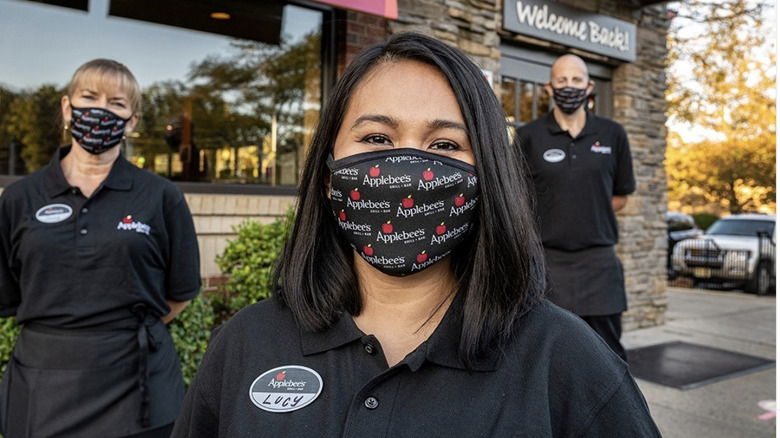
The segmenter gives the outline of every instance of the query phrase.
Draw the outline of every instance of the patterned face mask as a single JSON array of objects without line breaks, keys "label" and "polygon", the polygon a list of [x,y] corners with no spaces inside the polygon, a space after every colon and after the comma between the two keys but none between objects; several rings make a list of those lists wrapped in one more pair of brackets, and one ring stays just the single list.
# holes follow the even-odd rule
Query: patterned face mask
[{"label": "patterned face mask", "polygon": [[126,123],[129,119],[124,119],[108,110],[100,108],[78,108],[71,106],[72,112],[70,126],[70,130],[73,137],[85,150],[93,154],[99,154],[104,152],[119,144],[124,134]]},{"label": "patterned face mask", "polygon": [[553,97],[557,106],[565,113],[570,114],[574,112],[581,107],[587,98],[587,88],[583,89],[580,89],[572,87],[563,87],[561,88],[553,88]]},{"label": "patterned face mask", "polygon": [[449,255],[464,239],[472,228],[478,204],[476,168],[461,161],[415,149],[403,148],[355,155],[336,161],[330,156],[328,163],[331,173],[331,203],[334,215],[342,234],[359,255],[375,268],[388,275],[402,276],[419,272]]}]

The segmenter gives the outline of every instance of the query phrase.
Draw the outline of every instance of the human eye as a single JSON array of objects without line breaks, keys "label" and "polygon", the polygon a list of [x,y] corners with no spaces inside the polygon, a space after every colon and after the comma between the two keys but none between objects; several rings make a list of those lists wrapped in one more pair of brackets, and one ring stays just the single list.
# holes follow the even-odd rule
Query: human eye
[{"label": "human eye", "polygon": [[384,135],[378,134],[371,134],[362,138],[361,142],[374,145],[392,145],[392,143],[388,137]]},{"label": "human eye", "polygon": [[446,140],[437,140],[430,145],[429,148],[438,151],[459,151],[463,149],[456,143],[452,141]]}]

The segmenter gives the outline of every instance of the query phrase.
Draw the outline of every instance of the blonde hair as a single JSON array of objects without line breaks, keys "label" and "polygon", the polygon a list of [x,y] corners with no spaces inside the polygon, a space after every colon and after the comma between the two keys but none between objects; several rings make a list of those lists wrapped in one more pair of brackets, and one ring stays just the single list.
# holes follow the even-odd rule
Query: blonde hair
[{"label": "blonde hair", "polygon": [[77,69],[72,78],[67,88],[67,94],[71,99],[80,87],[86,85],[95,85],[97,88],[108,89],[114,88],[123,90],[127,95],[129,102],[130,108],[133,114],[140,114],[142,106],[142,96],[140,87],[134,76],[125,65],[115,61],[106,59],[95,59],[84,64]]}]

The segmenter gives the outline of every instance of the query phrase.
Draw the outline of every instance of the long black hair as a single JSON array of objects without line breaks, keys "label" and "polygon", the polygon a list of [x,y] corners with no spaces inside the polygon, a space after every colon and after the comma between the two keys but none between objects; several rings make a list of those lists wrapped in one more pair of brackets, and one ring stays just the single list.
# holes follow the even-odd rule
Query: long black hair
[{"label": "long black hair", "polygon": [[512,338],[516,320],[542,300],[545,288],[544,255],[532,215],[531,187],[520,151],[510,143],[502,109],[492,89],[476,64],[459,51],[428,36],[414,33],[400,33],[392,36],[385,42],[365,48],[350,64],[340,79],[324,109],[310,147],[302,176],[295,222],[274,273],[273,284],[276,298],[290,308],[299,324],[309,330],[321,330],[331,326],[346,312],[356,316],[361,312],[362,304],[356,277],[353,271],[353,250],[341,237],[326,194],[326,182],[329,176],[326,160],[333,147],[351,95],[367,74],[379,65],[400,60],[412,60],[436,67],[447,79],[458,101],[475,157],[480,201],[476,229],[452,256],[451,265],[458,282],[458,294],[463,294],[463,326],[460,345],[460,357],[468,368],[475,358],[498,349]]}]

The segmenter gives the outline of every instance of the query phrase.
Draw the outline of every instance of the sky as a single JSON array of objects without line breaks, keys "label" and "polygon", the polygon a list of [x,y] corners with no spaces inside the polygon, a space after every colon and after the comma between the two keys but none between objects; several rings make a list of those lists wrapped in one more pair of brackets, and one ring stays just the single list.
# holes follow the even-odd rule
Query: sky
[{"label": "sky", "polygon": [[[184,79],[191,63],[202,60],[206,55],[223,53],[228,49],[230,38],[217,35],[107,16],[109,0],[90,0],[90,12],[86,12],[17,0],[0,0],[0,83],[17,91],[21,88],[36,88],[45,83],[64,86],[78,67],[85,62],[98,57],[114,59],[127,65],[135,75],[142,88],[161,80]],[[282,33],[290,34],[296,39],[311,27],[299,25],[319,18],[319,13],[298,8],[286,7]]]}]

